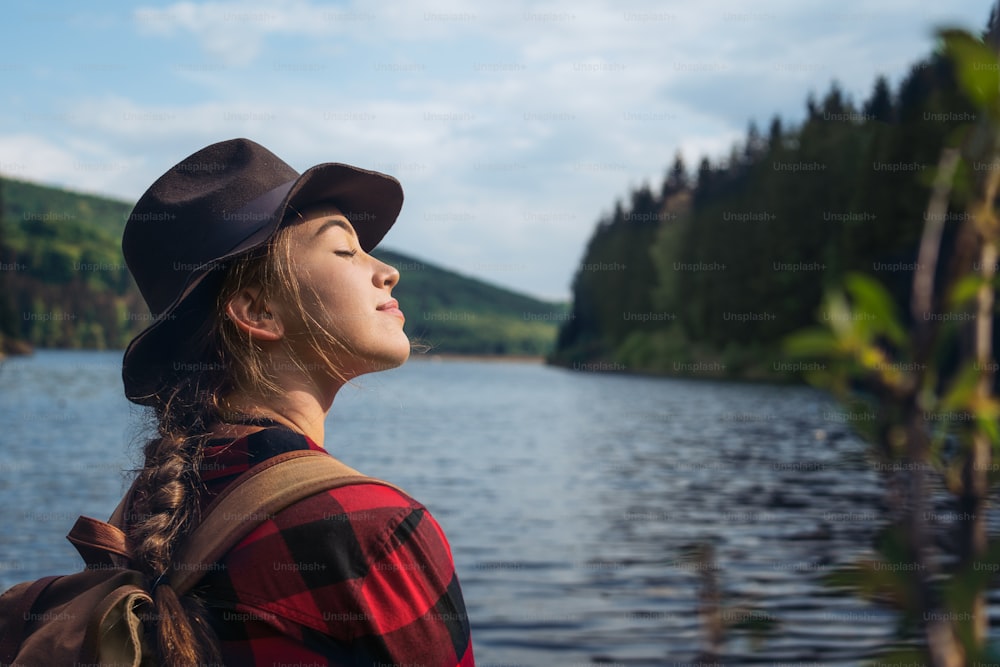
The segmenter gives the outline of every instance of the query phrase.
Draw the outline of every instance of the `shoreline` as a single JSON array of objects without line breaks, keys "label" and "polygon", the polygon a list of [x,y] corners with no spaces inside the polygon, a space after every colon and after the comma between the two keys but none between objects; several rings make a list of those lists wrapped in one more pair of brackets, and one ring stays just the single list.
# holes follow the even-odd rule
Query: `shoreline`
[{"label": "shoreline", "polygon": [[34,353],[34,349],[30,344],[23,340],[0,335],[0,361],[7,359],[25,356],[30,356]]}]

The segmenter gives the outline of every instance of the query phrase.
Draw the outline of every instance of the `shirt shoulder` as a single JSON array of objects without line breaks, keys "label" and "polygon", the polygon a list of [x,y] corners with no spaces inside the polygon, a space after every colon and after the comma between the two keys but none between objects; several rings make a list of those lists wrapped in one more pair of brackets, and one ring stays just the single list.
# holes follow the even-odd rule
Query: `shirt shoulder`
[{"label": "shirt shoulder", "polygon": [[306,629],[328,638],[337,651],[346,649],[363,665],[371,662],[398,663],[418,655],[426,665],[457,665],[471,658],[471,634],[465,606],[449,544],[441,527],[425,506],[404,492],[378,484],[364,483],[337,488],[311,497],[284,510],[253,532],[225,560],[238,601],[271,617],[285,634],[294,635]]}]

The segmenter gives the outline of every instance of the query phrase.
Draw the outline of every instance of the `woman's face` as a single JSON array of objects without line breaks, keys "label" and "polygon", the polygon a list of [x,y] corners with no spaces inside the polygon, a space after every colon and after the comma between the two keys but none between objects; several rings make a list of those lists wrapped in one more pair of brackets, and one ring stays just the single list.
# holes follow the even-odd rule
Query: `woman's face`
[{"label": "woman's face", "polygon": [[[300,211],[304,222],[292,225],[289,240],[293,272],[296,276],[307,312],[351,352],[347,353],[339,349],[326,350],[347,378],[370,372],[396,367],[406,361],[410,352],[410,343],[403,330],[404,316],[390,293],[399,280],[399,271],[363,251],[352,225],[339,209],[329,204],[319,204]],[[308,338],[295,328],[304,326],[286,318],[286,337],[293,346],[303,341],[298,353],[309,360],[313,353],[305,342]]]}]

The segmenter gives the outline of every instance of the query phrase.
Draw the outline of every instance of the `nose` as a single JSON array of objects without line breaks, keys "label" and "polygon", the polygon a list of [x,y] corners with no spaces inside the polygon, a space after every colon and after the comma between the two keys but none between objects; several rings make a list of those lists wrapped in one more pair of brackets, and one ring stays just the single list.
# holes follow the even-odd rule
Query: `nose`
[{"label": "nose", "polygon": [[381,288],[384,287],[393,288],[398,284],[400,277],[399,271],[394,267],[376,259],[376,267],[373,276],[373,281],[376,286]]}]

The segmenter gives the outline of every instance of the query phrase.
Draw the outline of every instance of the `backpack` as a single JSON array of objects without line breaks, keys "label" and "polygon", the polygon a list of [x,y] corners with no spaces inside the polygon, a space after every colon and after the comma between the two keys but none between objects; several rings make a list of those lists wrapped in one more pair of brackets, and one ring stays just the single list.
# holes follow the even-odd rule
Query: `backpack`
[{"label": "backpack", "polygon": [[[153,602],[143,573],[130,568],[126,535],[119,527],[128,495],[107,523],[81,515],[67,537],[87,563],[83,571],[69,575],[51,576],[15,585],[0,597],[0,667],[55,667],[74,665],[93,667],[153,667],[154,663],[142,617]],[[396,488],[384,481],[367,477],[320,450],[294,450],[269,459],[245,471],[209,504],[200,522],[176,550],[172,566],[164,576],[179,597],[190,591],[218,560],[262,522],[284,508],[317,493],[349,484],[376,483]]]}]

